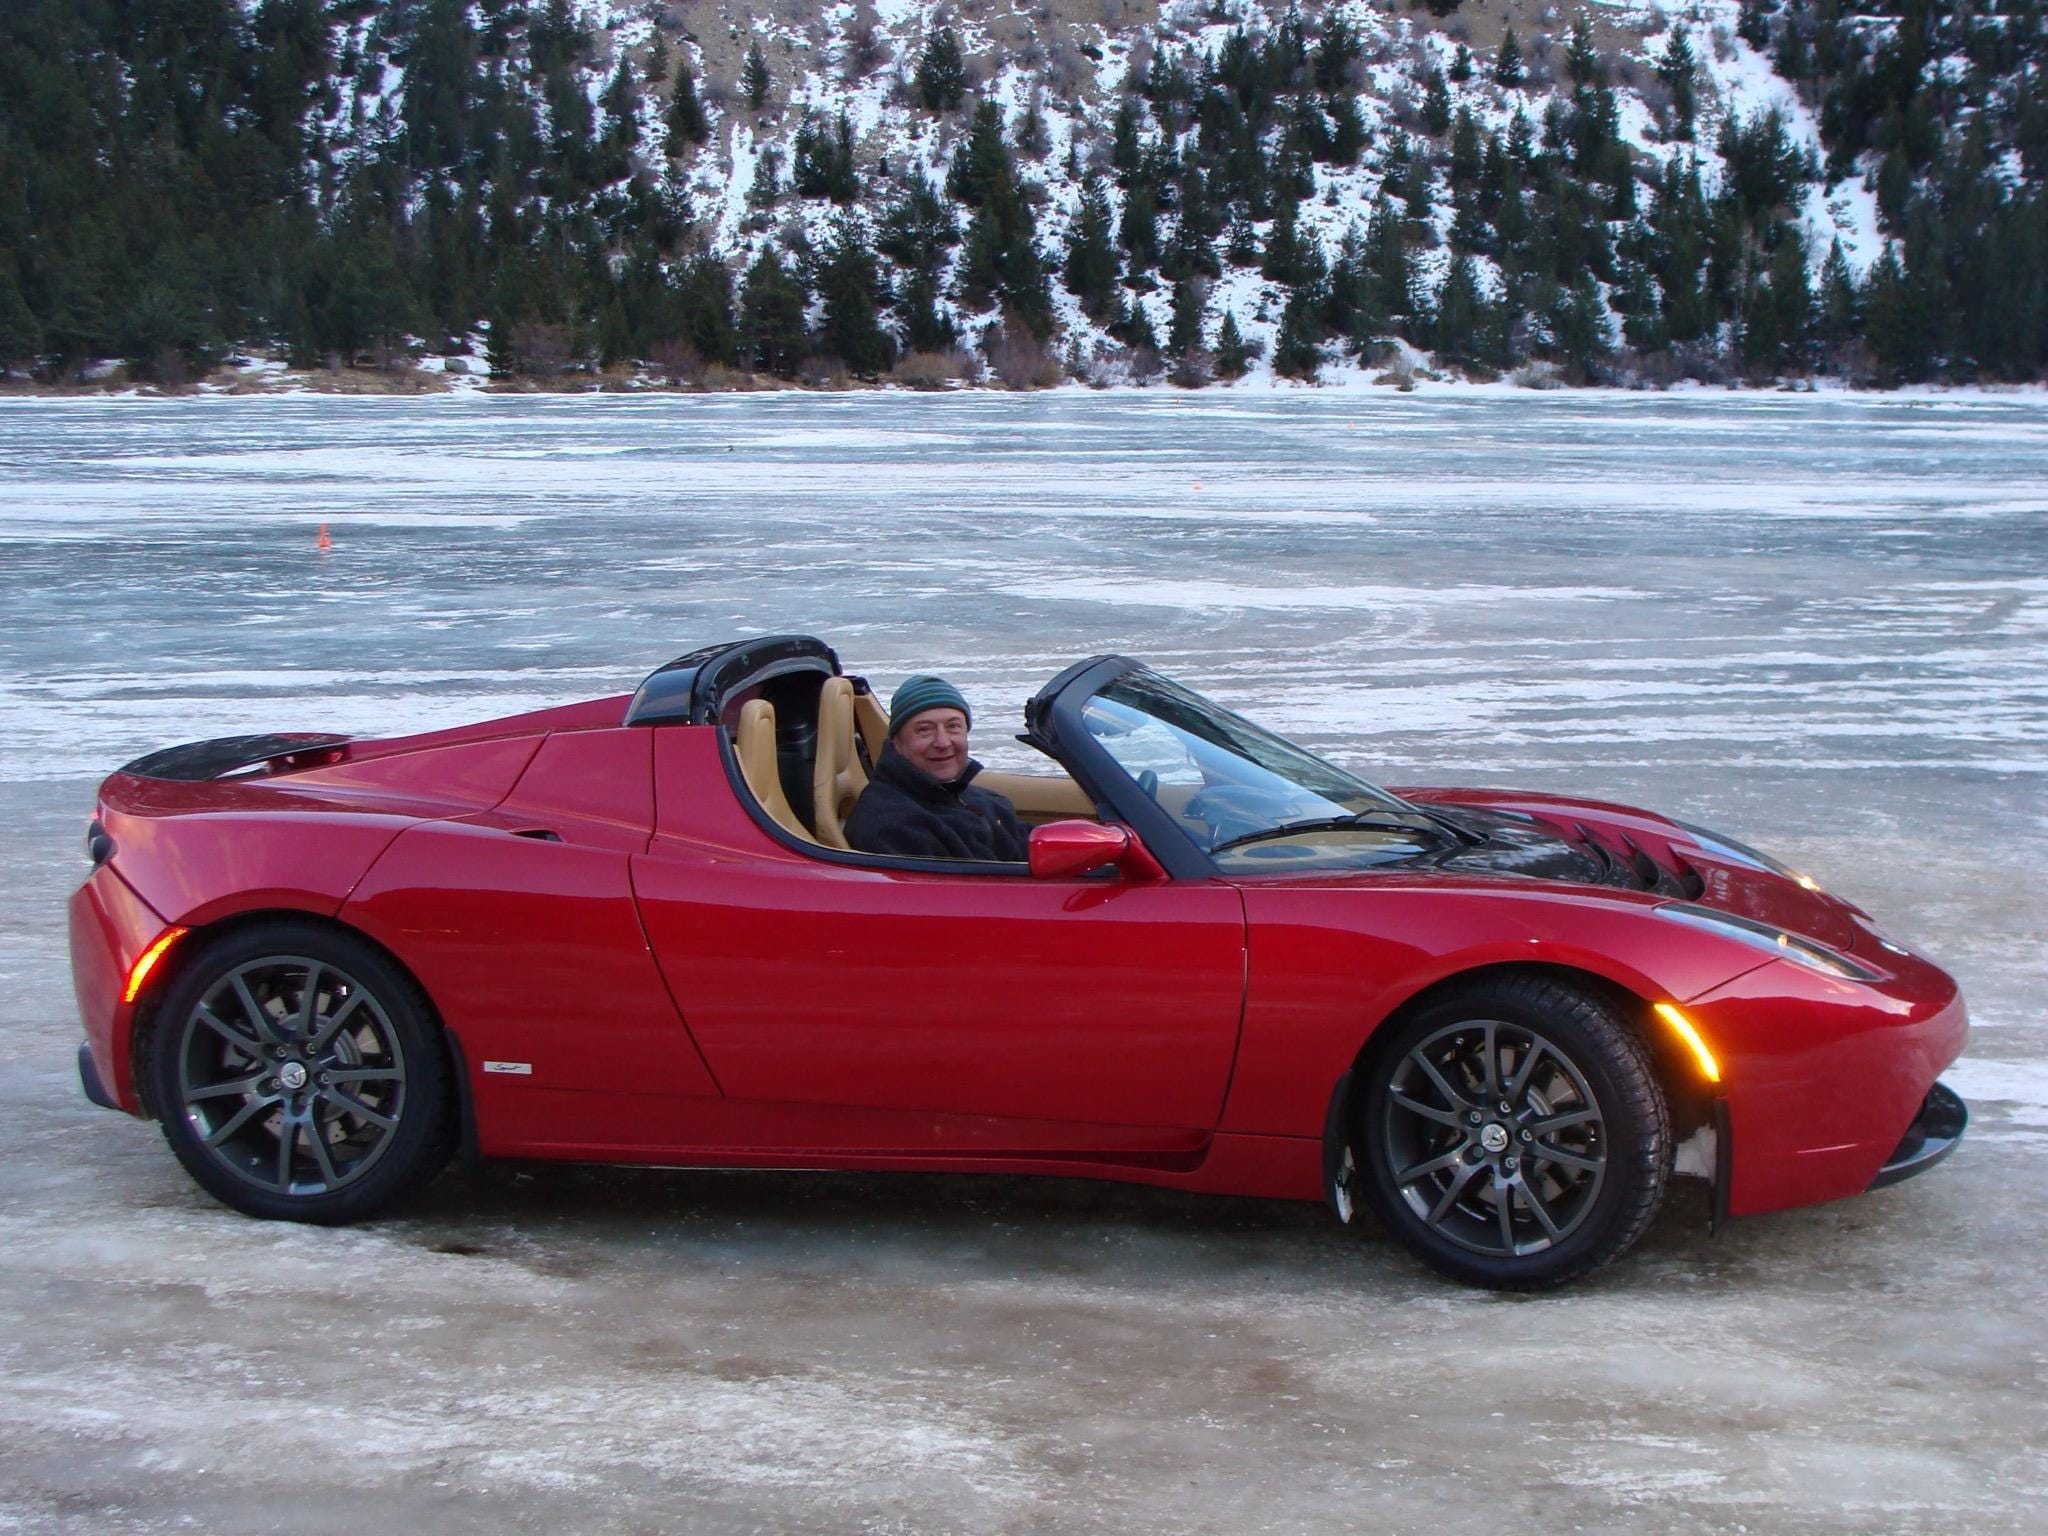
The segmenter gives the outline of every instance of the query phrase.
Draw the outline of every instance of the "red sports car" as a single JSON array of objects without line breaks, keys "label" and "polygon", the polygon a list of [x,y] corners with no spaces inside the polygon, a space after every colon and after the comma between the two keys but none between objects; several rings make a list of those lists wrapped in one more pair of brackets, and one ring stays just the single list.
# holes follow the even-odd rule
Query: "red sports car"
[{"label": "red sports car", "polygon": [[1960,1052],[1968,1026],[1955,983],[1847,903],[1736,841],[1638,809],[1531,793],[1374,787],[1121,655],[1076,662],[1029,701],[1021,739],[1046,757],[1039,774],[983,773],[1031,829],[1028,864],[923,861],[851,851],[841,830],[884,740],[881,705],[819,640],[776,636],[702,649],[654,672],[637,692],[405,739],[273,734],[208,741],[147,755],[106,780],[88,839],[94,871],[70,904],[84,1090],[97,1103],[159,1120],[171,1148],[202,1187],[245,1213],[328,1223],[364,1218],[432,1177],[454,1154],[674,1165],[941,1170],[1093,1176],[1222,1193],[1328,1201],[1346,1222],[1361,1199],[1424,1260],[1456,1278],[1509,1289],[1553,1285],[1614,1258],[1641,1236],[1674,1176],[1709,1180],[1717,1217],[1852,1195],[1926,1169],[1955,1146],[1967,1113],[1936,1076]]}]

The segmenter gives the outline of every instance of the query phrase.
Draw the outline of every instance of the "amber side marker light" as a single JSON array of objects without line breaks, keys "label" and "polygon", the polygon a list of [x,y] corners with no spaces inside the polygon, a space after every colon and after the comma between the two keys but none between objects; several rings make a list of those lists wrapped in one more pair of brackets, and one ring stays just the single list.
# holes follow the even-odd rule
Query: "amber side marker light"
[{"label": "amber side marker light", "polygon": [[122,1002],[127,1004],[135,1001],[151,973],[167,951],[188,930],[182,927],[172,927],[164,932],[139,955],[131,968],[124,988]]},{"label": "amber side marker light", "polygon": [[1722,1078],[1716,1059],[1691,1021],[1673,1004],[1660,1002],[1654,1005],[1654,1010],[1680,1037],[1690,1049],[1701,1071],[1708,1081],[1718,1083]]}]

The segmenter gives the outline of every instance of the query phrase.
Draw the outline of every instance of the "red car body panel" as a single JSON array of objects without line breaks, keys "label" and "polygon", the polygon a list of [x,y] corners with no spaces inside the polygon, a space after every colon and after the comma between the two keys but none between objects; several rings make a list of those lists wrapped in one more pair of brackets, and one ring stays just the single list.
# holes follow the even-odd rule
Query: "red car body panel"
[{"label": "red car body panel", "polygon": [[[1304,1079],[1333,1084],[1350,1066],[1367,1036],[1402,1004],[1441,980],[1489,966],[1547,964],[1598,975],[1645,999],[1682,1001],[1727,979],[1729,963],[1718,947],[1653,916],[1651,899],[1633,902],[1557,888],[1532,893],[1510,879],[1445,879],[1408,872],[1375,875],[1241,882],[1252,939],[1245,1039],[1224,1125],[1230,1130],[1283,1135],[1320,1134],[1325,1106],[1305,1100],[1299,1085]],[[1504,921],[1502,888],[1511,896]]]},{"label": "red car body panel", "polygon": [[130,1043],[136,1005],[124,1000],[127,979],[135,964],[152,942],[170,926],[112,869],[103,865],[95,871],[68,902],[68,921],[75,990],[89,1050],[100,1079],[121,1108],[134,1115],[143,1112],[135,1084]]},{"label": "red car body panel", "polygon": [[[977,877],[819,862],[767,836],[730,795],[663,795],[658,837],[633,869],[649,938],[712,1069],[731,1098],[908,1112],[912,1146],[930,1145],[927,1116],[955,1116],[1001,1145],[1101,1150],[1105,1134],[1122,1150],[1192,1151],[1217,1127],[1237,1043],[1244,985],[1244,923],[1239,895],[1228,884],[1034,879],[1020,873]],[[657,781],[664,786],[724,783],[715,728],[682,726],[657,734]]]},{"label": "red car body panel", "polygon": [[1598,977],[1643,1001],[1683,1003],[1722,1064],[1728,1210],[1739,1214],[1828,1199],[1868,1188],[1967,1032],[1961,1000],[1942,971],[1881,941],[1854,907],[1705,848],[1672,821],[1629,807],[1545,795],[1471,790],[1402,790],[1416,801],[1489,808],[1697,877],[1701,903],[1809,935],[1873,968],[1875,981],[1837,980],[1656,913],[1667,896],[1548,880],[1398,868],[1309,876],[1132,878],[1033,878],[1020,871],[929,870],[818,852],[774,830],[743,793],[723,725],[626,725],[623,695],[409,738],[362,742],[248,775],[187,782],[116,773],[103,785],[98,816],[113,849],[70,903],[74,975],[92,1063],[119,1107],[141,1113],[130,1060],[137,1020],[203,933],[179,941],[135,1007],[120,1000],[135,959],[169,926],[205,927],[254,912],[300,913],[344,923],[391,951],[421,985],[461,1053],[479,1151],[491,1155],[711,1165],[1007,1170],[1107,1177],[1210,1191],[1316,1199],[1323,1191],[1331,1096],[1381,1023],[1435,984],[1484,967],[1544,965]]},{"label": "red car body panel", "polygon": [[1901,966],[1921,972],[1914,984],[1889,995],[1773,960],[1690,1003],[1687,1013],[1720,1054],[1736,1154],[1728,1200],[1729,1214],[1744,1215],[1837,1199],[1867,1189],[1909,1125],[1936,1076],[1961,1052],[1967,1033],[1965,1009],[1953,984],[1932,966],[1905,958]]}]

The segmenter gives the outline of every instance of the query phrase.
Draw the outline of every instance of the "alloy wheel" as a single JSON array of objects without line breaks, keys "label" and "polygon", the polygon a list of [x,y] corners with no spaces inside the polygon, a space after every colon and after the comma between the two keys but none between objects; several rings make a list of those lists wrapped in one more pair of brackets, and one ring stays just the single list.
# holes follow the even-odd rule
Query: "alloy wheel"
[{"label": "alloy wheel", "polygon": [[1432,1233],[1469,1252],[1497,1259],[1541,1253],[1568,1238],[1589,1219],[1606,1176],[1609,1148],[1608,1128],[1584,1071],[1556,1041],[1528,1025],[1484,1018],[1455,1021],[1428,1034],[1402,1057],[1390,1076],[1382,1130],[1384,1159],[1399,1198]]},{"label": "alloy wheel", "polygon": [[360,1180],[388,1151],[406,1105],[407,1067],[404,1049],[387,1007],[348,971],[306,955],[261,957],[228,970],[206,988],[183,1022],[175,1077],[182,1116],[199,1148],[219,1167],[259,1190],[289,1198],[330,1194]]}]

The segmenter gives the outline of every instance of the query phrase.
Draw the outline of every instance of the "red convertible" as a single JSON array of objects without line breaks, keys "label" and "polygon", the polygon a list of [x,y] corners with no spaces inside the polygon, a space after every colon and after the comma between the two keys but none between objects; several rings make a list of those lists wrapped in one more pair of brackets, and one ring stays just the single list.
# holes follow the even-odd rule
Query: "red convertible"
[{"label": "red convertible", "polygon": [[1021,740],[1044,755],[1039,773],[984,773],[1031,829],[1028,864],[912,860],[851,851],[841,830],[883,742],[884,711],[823,642],[789,635],[709,647],[660,668],[633,693],[397,740],[294,734],[226,738],[154,752],[107,778],[87,839],[94,869],[70,907],[84,1090],[95,1103],[155,1119],[190,1175],[224,1203],[255,1216],[335,1223],[369,1216],[464,1156],[700,1166],[978,1171],[1113,1178],[1208,1192],[1327,1201],[1347,1223],[1361,1202],[1424,1260],[1458,1279],[1509,1289],[1554,1285],[1614,1258],[1644,1233],[1674,1176],[1708,1181],[1716,1219],[1850,1196],[1922,1171],[1955,1147],[1967,1112],[1937,1077],[1963,1047],[1966,1014],[1954,982],[1847,903],[1735,840],[1634,808],[1525,792],[1375,788],[1122,655],[1076,662],[1029,701]]}]

